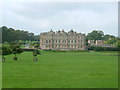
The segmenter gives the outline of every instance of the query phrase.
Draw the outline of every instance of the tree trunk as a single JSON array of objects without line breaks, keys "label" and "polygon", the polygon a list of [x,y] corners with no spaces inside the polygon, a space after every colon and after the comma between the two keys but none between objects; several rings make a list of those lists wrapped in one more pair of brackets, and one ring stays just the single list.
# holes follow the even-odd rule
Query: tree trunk
[{"label": "tree trunk", "polygon": [[5,63],[5,58],[6,57],[2,56],[2,62]]},{"label": "tree trunk", "polygon": [[17,61],[17,57],[15,53],[14,55],[15,55],[13,59],[16,61]]},{"label": "tree trunk", "polygon": [[33,61],[36,62],[37,62],[37,58],[38,57],[34,56]]}]

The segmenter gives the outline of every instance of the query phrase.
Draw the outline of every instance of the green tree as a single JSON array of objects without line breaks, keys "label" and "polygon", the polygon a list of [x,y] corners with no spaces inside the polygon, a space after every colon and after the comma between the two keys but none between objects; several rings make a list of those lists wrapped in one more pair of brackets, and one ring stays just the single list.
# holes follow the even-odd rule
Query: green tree
[{"label": "green tree", "polygon": [[115,36],[107,34],[106,35],[105,34],[103,38],[106,42],[106,40],[111,40],[109,39],[115,38]]},{"label": "green tree", "polygon": [[108,45],[109,44],[114,44],[119,40],[117,38],[113,38],[111,39],[106,41]]},{"label": "green tree", "polygon": [[16,54],[19,54],[23,52],[20,47],[20,45],[14,44],[12,44],[11,47],[12,54],[14,54],[15,55],[13,59],[16,60],[17,60],[17,58]]},{"label": "green tree", "polygon": [[94,30],[90,33],[88,33],[87,38],[87,40],[103,40],[104,33],[102,32],[104,31],[98,31]]},{"label": "green tree", "polygon": [[5,55],[7,55],[11,54],[11,50],[9,45],[2,45],[2,62],[5,62]]},{"label": "green tree", "polygon": [[120,40],[118,40],[115,44],[116,47],[120,48]]},{"label": "green tree", "polygon": [[33,61],[36,62],[37,60],[37,55],[40,54],[40,51],[36,49],[33,51],[33,57],[34,55]]},{"label": "green tree", "polygon": [[39,44],[34,44],[34,48],[38,49],[39,48]]}]

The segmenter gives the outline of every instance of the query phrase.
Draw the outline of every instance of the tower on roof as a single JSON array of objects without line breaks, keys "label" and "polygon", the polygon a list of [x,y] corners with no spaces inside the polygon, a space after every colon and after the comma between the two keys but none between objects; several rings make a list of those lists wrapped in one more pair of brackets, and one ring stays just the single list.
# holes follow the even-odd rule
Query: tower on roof
[{"label": "tower on roof", "polygon": [[73,32],[73,29],[71,29],[70,32]]},{"label": "tower on roof", "polygon": [[52,31],[52,29],[49,30]]}]

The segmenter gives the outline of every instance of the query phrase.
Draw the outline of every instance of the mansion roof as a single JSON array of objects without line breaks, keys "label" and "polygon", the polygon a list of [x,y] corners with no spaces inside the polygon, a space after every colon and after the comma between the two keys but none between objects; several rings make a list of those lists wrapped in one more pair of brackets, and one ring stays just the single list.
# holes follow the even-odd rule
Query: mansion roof
[{"label": "mansion roof", "polygon": [[84,35],[85,37],[85,34],[79,33],[76,32],[71,29],[70,31],[66,32],[62,29],[63,30],[59,30],[55,32],[51,29],[49,32],[44,32],[39,35]]}]

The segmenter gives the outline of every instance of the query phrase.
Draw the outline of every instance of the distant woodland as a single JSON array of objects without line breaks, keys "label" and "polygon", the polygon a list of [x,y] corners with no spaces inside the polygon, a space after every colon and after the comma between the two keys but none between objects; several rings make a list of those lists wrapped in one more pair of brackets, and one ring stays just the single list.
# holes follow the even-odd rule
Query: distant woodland
[{"label": "distant woodland", "polygon": [[10,42],[22,40],[23,41],[27,41],[25,40],[30,41],[39,41],[39,35],[33,35],[35,34],[24,30],[16,30],[12,28],[8,28],[5,26],[2,27],[0,27],[0,32],[2,32],[2,42]]}]

